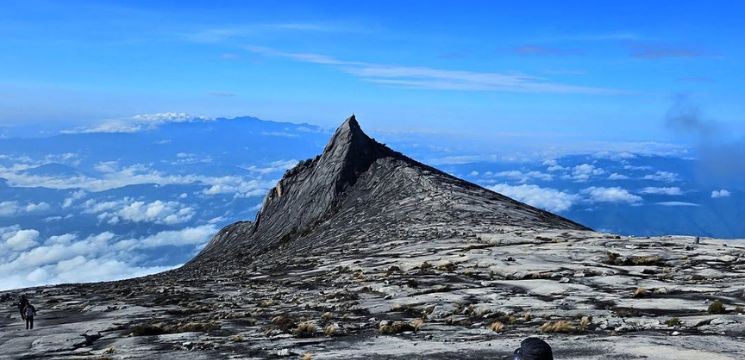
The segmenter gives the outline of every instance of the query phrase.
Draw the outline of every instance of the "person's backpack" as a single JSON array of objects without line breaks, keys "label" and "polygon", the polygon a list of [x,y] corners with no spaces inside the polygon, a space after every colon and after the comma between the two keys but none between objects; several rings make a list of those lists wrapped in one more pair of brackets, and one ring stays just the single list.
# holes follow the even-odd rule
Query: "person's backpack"
[{"label": "person's backpack", "polygon": [[25,314],[27,318],[30,317],[34,317],[35,313],[35,310],[33,306],[29,305],[28,305],[25,310]]}]

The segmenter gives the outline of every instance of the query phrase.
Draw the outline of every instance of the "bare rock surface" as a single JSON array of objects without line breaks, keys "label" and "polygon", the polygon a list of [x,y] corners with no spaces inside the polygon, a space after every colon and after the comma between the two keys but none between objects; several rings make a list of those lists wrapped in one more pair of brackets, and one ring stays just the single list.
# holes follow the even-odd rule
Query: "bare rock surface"
[{"label": "bare rock surface", "polygon": [[[398,154],[364,135],[354,119],[346,121],[319,158],[298,164],[270,193],[256,221],[236,223],[222,230],[196,259],[178,270],[119,282],[62,285],[1,292],[0,301],[0,359],[64,358],[77,359],[264,359],[268,358],[357,359],[511,359],[512,350],[527,336],[540,336],[551,344],[558,359],[741,359],[745,353],[745,242],[704,239],[696,245],[693,238],[680,236],[637,238],[595,232],[570,221],[449,176]],[[26,293],[39,310],[35,329],[27,332],[13,303],[21,293]]]}]

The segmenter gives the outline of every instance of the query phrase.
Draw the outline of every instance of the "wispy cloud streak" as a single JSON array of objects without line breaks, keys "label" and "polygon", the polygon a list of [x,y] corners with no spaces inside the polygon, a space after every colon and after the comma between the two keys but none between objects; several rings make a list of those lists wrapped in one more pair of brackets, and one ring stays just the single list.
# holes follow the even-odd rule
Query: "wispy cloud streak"
[{"label": "wispy cloud streak", "polygon": [[386,85],[408,88],[438,90],[483,91],[513,92],[559,93],[568,94],[600,94],[604,95],[623,94],[621,90],[597,87],[579,86],[552,82],[541,77],[511,73],[482,72],[439,69],[429,67],[392,65],[340,60],[330,56],[312,53],[302,53],[286,52],[264,47],[252,46],[246,46],[245,49],[253,53],[273,57],[279,57],[301,62],[333,66],[339,70],[369,82]]}]

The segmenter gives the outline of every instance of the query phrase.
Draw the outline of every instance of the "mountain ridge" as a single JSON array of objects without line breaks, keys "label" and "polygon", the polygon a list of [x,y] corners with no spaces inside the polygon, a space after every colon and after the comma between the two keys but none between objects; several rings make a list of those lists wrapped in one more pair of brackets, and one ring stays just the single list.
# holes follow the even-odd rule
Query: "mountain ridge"
[{"label": "mountain ridge", "polygon": [[[452,216],[466,216],[512,214],[499,221],[485,216],[485,220],[504,225],[527,226],[581,230],[590,229],[567,219],[528,205],[448,174],[410,158],[378,142],[363,132],[356,118],[353,114],[340,125],[319,156],[301,162],[287,172],[267,194],[253,222],[243,221],[232,224],[221,230],[193,260],[186,264],[187,268],[201,263],[210,258],[219,258],[218,254],[241,254],[249,259],[280,244],[285,244],[299,238],[315,238],[322,243],[326,237],[324,233],[339,231],[330,227],[338,213],[354,208],[361,219],[365,209],[349,201],[350,196],[355,196],[355,200],[365,199],[369,207],[400,214],[392,204],[418,193],[425,195],[420,203],[401,216],[400,221],[406,221],[416,214],[436,213],[438,208]],[[483,202],[482,208],[460,209],[461,214],[446,207],[453,205],[435,201],[436,196],[451,197],[448,201],[463,205],[470,202]],[[417,216],[415,221],[428,222],[434,220],[432,216]],[[327,229],[317,234],[313,234],[324,223]],[[448,221],[446,216],[437,220]]]}]

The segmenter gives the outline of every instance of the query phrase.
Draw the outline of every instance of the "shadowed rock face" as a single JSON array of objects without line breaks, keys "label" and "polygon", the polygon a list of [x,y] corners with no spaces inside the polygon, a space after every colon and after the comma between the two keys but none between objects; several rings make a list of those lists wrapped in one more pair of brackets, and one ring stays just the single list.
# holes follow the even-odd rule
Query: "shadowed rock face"
[{"label": "shadowed rock face", "polygon": [[[365,134],[353,115],[338,128],[320,156],[299,163],[296,167],[288,171],[275,187],[268,193],[254,222],[239,222],[222,229],[186,268],[204,265],[211,260],[249,262],[257,255],[281,245],[290,249],[312,238],[318,247],[330,240],[329,233],[357,232],[361,230],[373,231],[387,224],[368,220],[375,219],[402,223],[413,222],[420,224],[447,221],[448,217],[464,218],[502,225],[513,225],[561,229],[588,229],[566,219],[518,202],[415,161],[379,143]],[[226,259],[226,255],[238,255],[238,258]]]}]

